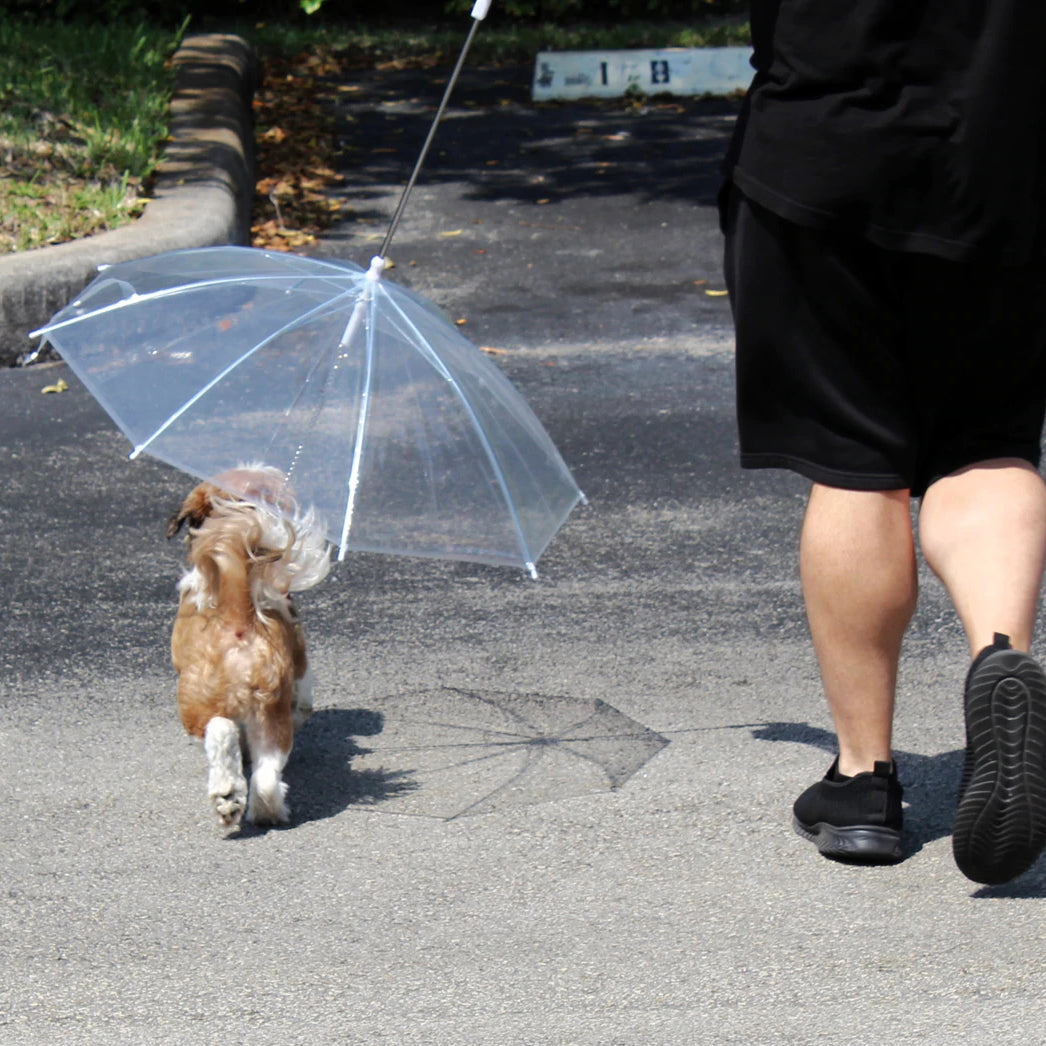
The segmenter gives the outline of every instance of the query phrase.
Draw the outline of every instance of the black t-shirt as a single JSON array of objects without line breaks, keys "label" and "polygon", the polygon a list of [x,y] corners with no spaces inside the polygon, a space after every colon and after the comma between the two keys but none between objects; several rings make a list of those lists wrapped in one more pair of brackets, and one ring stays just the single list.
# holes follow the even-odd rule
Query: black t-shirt
[{"label": "black t-shirt", "polygon": [[727,162],[727,173],[748,197],[789,220],[809,226],[845,228],[887,248],[929,253],[956,260],[981,259],[1015,265],[1046,256],[1046,0],[750,0],[755,73]]}]

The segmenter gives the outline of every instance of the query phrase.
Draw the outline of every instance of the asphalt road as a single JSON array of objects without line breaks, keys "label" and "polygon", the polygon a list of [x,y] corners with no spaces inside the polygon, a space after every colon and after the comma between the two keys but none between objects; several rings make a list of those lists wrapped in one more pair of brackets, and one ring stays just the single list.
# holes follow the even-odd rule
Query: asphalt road
[{"label": "asphalt road", "polygon": [[[948,837],[960,762],[964,643],[937,585],[928,576],[902,670],[897,743],[909,803],[905,862],[867,870],[823,861],[789,829],[791,799],[827,767],[831,738],[804,627],[793,562],[805,484],[787,474],[744,475],[736,468],[728,307],[721,290],[713,172],[732,118],[723,102],[635,110],[606,105],[529,106],[523,69],[468,76],[392,249],[396,277],[442,304],[509,374],[542,418],[588,496],[543,556],[539,581],[488,567],[356,556],[300,601],[317,679],[318,711],[301,735],[288,771],[295,820],[287,829],[223,836],[207,809],[202,753],[177,724],[167,646],[181,549],[163,542],[164,523],[191,481],[152,461],[126,462],[124,440],[62,366],[0,373],[0,575],[7,598],[0,619],[0,887],[0,1044],[468,1044],[474,1046],[1033,1042],[1042,1037],[1045,864],[1006,887],[978,889],[953,868]],[[429,81],[391,72],[361,80],[344,93],[346,197],[354,210],[317,251],[367,261],[432,105]],[[546,718],[600,700],[636,724],[599,753],[572,754]],[[499,747],[476,709],[524,724]],[[41,394],[62,375],[70,391]]]}]

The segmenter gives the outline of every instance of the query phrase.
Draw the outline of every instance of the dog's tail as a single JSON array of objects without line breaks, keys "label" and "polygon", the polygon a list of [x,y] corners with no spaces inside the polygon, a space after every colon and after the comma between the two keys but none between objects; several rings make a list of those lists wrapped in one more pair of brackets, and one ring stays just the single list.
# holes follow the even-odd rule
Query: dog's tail
[{"label": "dog's tail", "polygon": [[226,625],[238,631],[248,630],[258,611],[252,599],[250,578],[251,560],[244,543],[241,528],[231,529],[219,515],[211,515],[197,531],[189,552],[190,570],[183,578],[179,587],[184,592],[189,592],[200,608],[215,608]]},{"label": "dog's tail", "polygon": [[256,518],[261,534],[252,552],[251,586],[254,603],[259,609],[274,604],[285,606],[287,593],[306,591],[325,579],[331,568],[330,550],[325,537],[325,530],[312,509],[305,512],[297,511],[291,519],[263,506],[256,508]]}]

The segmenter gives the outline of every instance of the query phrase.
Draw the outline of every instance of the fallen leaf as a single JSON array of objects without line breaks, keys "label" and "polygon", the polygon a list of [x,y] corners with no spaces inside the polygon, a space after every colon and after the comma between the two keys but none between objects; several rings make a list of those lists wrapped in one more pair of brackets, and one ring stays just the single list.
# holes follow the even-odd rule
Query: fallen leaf
[{"label": "fallen leaf", "polygon": [[479,346],[482,352],[492,355],[506,355],[510,354],[509,350],[490,346]]},{"label": "fallen leaf", "polygon": [[713,297],[723,297],[728,295],[728,290],[718,290],[706,289],[705,292],[706,296]]},{"label": "fallen leaf", "polygon": [[64,378],[59,378],[57,382],[51,385],[46,386],[41,389],[41,394],[50,394],[61,393],[67,391],[69,387]]},{"label": "fallen leaf", "polygon": [[459,229],[444,231],[438,234],[442,237],[446,238],[455,237],[463,234],[464,230],[459,228]]},{"label": "fallen leaf", "polygon": [[467,322],[467,318],[459,318],[454,321],[456,326],[464,326]]}]

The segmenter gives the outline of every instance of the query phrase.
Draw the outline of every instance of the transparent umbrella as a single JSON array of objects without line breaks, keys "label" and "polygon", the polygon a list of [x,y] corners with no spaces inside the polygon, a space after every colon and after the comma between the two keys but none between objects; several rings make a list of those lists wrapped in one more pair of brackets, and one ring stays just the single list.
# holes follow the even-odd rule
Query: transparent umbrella
[{"label": "transparent umbrella", "polygon": [[300,503],[312,505],[327,524],[329,537],[342,558],[349,549],[516,565],[536,575],[536,560],[582,495],[543,426],[505,375],[428,302],[381,276],[384,263],[378,256],[367,271],[356,265],[238,247],[218,247],[174,252],[110,266],[39,332],[54,346],[133,444],[132,458],[144,452],[205,480],[247,461],[279,467]]}]

